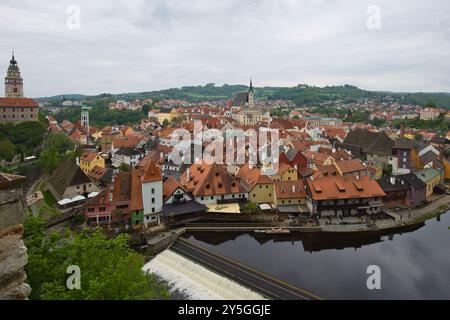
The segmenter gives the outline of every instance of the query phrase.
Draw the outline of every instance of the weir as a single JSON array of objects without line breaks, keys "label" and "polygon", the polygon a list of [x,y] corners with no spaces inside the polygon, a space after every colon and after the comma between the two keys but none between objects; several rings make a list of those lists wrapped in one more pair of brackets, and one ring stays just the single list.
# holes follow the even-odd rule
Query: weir
[{"label": "weir", "polygon": [[320,298],[295,286],[254,269],[241,263],[209,250],[181,237],[172,246],[147,264],[143,270],[155,273],[167,281],[177,289],[185,292],[194,299],[259,299],[263,298],[283,300],[316,300]]},{"label": "weir", "polygon": [[193,262],[178,254],[170,250],[165,250],[144,266],[143,271],[154,273],[170,284],[172,292],[176,290],[183,293],[193,300],[260,300],[265,298],[261,295],[246,288],[239,284],[209,270],[198,264]]}]

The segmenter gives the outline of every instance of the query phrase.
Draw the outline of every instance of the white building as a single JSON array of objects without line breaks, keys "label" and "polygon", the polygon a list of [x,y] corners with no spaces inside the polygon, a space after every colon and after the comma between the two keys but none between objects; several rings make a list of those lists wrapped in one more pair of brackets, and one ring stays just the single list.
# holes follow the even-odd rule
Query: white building
[{"label": "white building", "polygon": [[147,227],[154,224],[160,224],[163,207],[163,180],[160,168],[153,163],[150,163],[146,169],[145,173],[142,179],[142,198],[144,213],[144,225]]}]

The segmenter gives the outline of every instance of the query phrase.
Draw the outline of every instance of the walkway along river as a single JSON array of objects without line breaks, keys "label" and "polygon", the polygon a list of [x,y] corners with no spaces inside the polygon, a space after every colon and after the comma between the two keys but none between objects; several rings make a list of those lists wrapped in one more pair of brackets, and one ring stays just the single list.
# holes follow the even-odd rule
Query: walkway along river
[{"label": "walkway along river", "polygon": [[[328,233],[272,235],[253,233],[228,233],[220,232],[187,234],[183,236],[203,246],[282,280],[286,281],[326,299],[450,299],[450,211],[439,218],[427,221],[424,226],[419,226],[402,234],[385,234],[378,232],[367,232],[359,234],[338,234]],[[367,268],[373,264],[381,268],[381,290],[368,290],[367,285]]]}]

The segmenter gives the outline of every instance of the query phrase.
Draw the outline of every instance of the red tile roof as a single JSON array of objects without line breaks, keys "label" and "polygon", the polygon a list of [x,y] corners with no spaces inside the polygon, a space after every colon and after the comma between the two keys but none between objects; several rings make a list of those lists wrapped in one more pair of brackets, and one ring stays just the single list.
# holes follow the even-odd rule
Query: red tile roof
[{"label": "red tile roof", "polygon": [[311,180],[310,178],[306,178],[308,189],[313,200],[322,200],[345,199],[379,197],[385,196],[384,192],[377,182],[366,176],[356,177],[329,176]]},{"label": "red tile roof", "polygon": [[28,98],[0,98],[0,107],[8,107],[33,108],[37,108],[38,104],[33,100]]},{"label": "red tile roof", "polygon": [[153,162],[150,162],[145,169],[145,171],[142,180],[143,183],[154,182],[163,180],[160,168]]},{"label": "red tile roof", "polygon": [[282,181],[276,182],[274,183],[276,194],[276,198],[279,199],[306,198],[306,191],[305,186],[302,180],[298,180],[300,181]]}]

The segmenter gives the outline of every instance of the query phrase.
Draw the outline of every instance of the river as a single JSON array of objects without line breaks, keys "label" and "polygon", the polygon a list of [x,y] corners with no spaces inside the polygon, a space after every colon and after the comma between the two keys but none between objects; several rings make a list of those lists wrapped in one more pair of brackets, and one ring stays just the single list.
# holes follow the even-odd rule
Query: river
[{"label": "river", "polygon": [[[375,233],[355,235],[317,234],[306,234],[270,236],[256,233],[199,233],[186,235],[187,238],[221,254],[244,263],[259,270],[279,278],[326,299],[450,299],[450,211],[438,218],[428,221],[418,229],[400,234],[383,234]],[[379,266],[381,271],[381,290],[371,290],[367,289],[367,268],[372,265]]]}]

